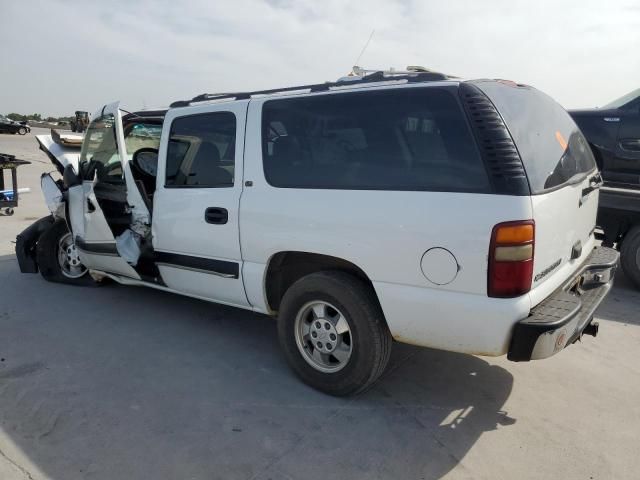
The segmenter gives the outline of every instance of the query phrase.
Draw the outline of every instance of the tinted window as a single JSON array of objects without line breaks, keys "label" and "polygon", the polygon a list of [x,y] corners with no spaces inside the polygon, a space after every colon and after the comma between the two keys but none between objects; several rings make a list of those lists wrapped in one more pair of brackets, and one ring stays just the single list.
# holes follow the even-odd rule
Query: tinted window
[{"label": "tinted window", "polygon": [[228,112],[216,112],[177,118],[173,121],[171,128],[167,154],[165,186],[184,187],[233,187],[234,177],[236,126],[235,114]]},{"label": "tinted window", "polygon": [[578,180],[596,167],[595,161],[588,143],[573,120],[565,110],[549,96],[531,87],[523,86],[512,86],[499,82],[478,82],[477,86],[487,94],[501,114],[521,156],[532,192],[538,193],[561,186],[570,181]]},{"label": "tinted window", "polygon": [[263,156],[265,176],[270,184],[277,187],[455,191],[487,192],[489,188],[487,175],[456,97],[448,90],[436,88],[403,88],[389,91],[355,92],[268,101],[263,106]]}]

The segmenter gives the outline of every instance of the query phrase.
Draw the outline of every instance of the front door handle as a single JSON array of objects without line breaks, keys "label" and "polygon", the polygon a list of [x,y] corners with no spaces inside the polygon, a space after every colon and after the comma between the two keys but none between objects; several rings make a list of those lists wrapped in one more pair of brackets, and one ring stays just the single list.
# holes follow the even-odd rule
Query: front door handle
[{"label": "front door handle", "polygon": [[228,213],[227,209],[219,207],[210,207],[205,210],[204,218],[206,222],[212,224],[226,224],[228,221]]}]

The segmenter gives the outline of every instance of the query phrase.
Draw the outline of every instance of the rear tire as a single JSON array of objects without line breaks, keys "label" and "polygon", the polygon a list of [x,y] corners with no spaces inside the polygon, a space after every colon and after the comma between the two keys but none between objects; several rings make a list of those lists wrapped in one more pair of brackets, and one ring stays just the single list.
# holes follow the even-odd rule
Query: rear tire
[{"label": "rear tire", "polygon": [[626,276],[640,289],[640,226],[635,226],[626,234],[623,240],[621,250],[621,266]]},{"label": "rear tire", "polygon": [[25,135],[27,133],[27,129],[25,127],[21,127],[20,129],[19,127],[18,134],[23,135]]},{"label": "rear tire", "polygon": [[43,278],[48,281],[52,282],[76,285],[90,285],[94,284],[86,268],[80,263],[72,241],[71,240],[71,235],[64,220],[57,220],[41,235],[37,243],[36,250],[37,261],[40,272]]},{"label": "rear tire", "polygon": [[331,395],[342,396],[360,393],[373,385],[383,372],[389,360],[392,339],[379,304],[371,287],[352,275],[336,271],[329,271],[310,274],[295,282],[286,292],[281,302],[278,323],[279,339],[289,365],[303,381],[314,388]]}]

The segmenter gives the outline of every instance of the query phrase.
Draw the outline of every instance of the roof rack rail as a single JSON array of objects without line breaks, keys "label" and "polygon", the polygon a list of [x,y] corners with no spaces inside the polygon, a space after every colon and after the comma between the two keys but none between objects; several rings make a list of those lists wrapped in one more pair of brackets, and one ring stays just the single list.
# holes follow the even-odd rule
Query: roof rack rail
[{"label": "roof rack rail", "polygon": [[364,70],[354,66],[354,71],[348,77],[342,77],[339,81],[271,89],[243,92],[203,94],[198,95],[189,100],[179,100],[170,104],[170,108],[185,107],[194,103],[225,99],[233,99],[237,100],[248,99],[257,95],[266,95],[307,90],[314,92],[326,91],[333,87],[343,87],[348,85],[395,81],[405,81],[409,83],[413,83],[446,80],[456,78],[442,73],[429,71],[420,67],[408,67],[407,71],[398,71]]}]

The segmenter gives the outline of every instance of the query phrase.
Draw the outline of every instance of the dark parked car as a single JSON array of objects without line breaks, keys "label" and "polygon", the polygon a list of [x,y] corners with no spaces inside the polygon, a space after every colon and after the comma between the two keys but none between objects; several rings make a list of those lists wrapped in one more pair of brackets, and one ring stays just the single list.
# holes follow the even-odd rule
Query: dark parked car
[{"label": "dark parked car", "polygon": [[640,290],[640,88],[600,108],[569,111],[590,144],[605,183],[600,192],[597,223],[600,230],[596,233],[602,241],[603,245],[616,248],[621,252],[620,263],[627,276]]},{"label": "dark parked car", "polygon": [[3,116],[0,116],[0,133],[8,133],[24,135],[32,130],[30,128],[27,124],[27,122],[17,122]]},{"label": "dark parked car", "polygon": [[629,188],[640,188],[640,88],[600,108],[569,111],[589,142],[604,180],[607,185]]}]

